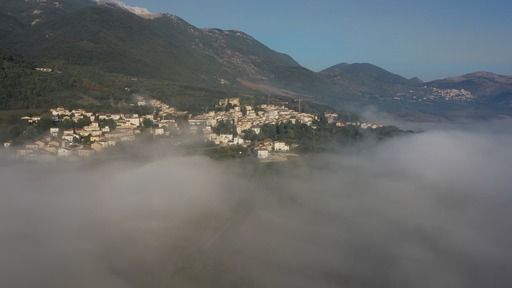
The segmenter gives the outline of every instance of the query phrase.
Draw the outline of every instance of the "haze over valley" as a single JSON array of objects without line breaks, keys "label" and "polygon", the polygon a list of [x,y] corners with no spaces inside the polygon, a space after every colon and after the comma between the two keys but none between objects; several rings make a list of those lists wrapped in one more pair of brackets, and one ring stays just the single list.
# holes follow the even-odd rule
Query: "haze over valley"
[{"label": "haze over valley", "polygon": [[196,156],[172,156],[142,164],[124,162],[73,170],[21,164],[1,167],[2,201],[0,277],[4,285],[22,287],[44,286],[157,287],[337,287],[341,285],[356,287],[426,287],[439,286],[462,287],[506,287],[511,279],[505,268],[512,260],[509,252],[511,205],[510,190],[510,121],[480,126],[476,131],[459,128],[441,129],[393,140],[361,150],[332,155],[317,155],[297,163],[262,166],[238,162],[219,162]]},{"label": "haze over valley", "polygon": [[[510,59],[499,53],[508,41],[498,48],[495,26],[510,23],[501,14],[509,4],[498,1],[493,8],[479,0],[444,4],[446,11],[433,12],[426,2],[394,0],[387,4],[346,1],[339,3],[295,1],[249,3],[211,2],[88,0],[1,0],[0,11],[0,287],[101,287],[116,288],[161,287],[399,287],[508,288],[511,282],[512,204],[511,184],[512,152],[512,76],[474,70],[435,80],[421,77],[433,74],[432,67],[457,48],[453,43],[485,40],[492,55],[478,54],[482,43],[457,51],[461,55],[442,65],[452,67],[435,75],[470,67],[506,67]],[[345,39],[352,39],[338,55],[355,54],[341,62],[325,51],[336,50]],[[454,39],[421,49],[433,54],[412,57],[427,40]],[[371,63],[372,59],[402,72],[417,67],[418,73],[400,75]],[[239,23],[228,29],[204,28],[212,19],[220,21],[211,28]],[[477,30],[467,26],[464,15],[482,24]],[[320,50],[305,58],[305,50],[322,46]],[[393,50],[392,40],[402,40],[399,52]],[[350,63],[365,52],[369,60]],[[426,20],[414,11],[431,12]],[[172,6],[192,23],[172,13]],[[312,58],[325,68],[313,69]],[[385,57],[403,53],[403,59]],[[231,28],[247,27],[252,33]],[[283,51],[273,50],[288,42]],[[428,28],[417,26],[427,20]],[[424,63],[431,56],[433,66]]]}]

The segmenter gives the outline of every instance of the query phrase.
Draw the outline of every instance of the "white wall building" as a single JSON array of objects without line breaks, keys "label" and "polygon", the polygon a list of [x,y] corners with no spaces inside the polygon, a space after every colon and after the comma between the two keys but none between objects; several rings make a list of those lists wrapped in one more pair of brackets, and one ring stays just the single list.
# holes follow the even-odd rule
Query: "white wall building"
[{"label": "white wall building", "polygon": [[53,128],[50,128],[50,133],[53,137],[57,137],[59,132],[59,128],[55,127],[51,127]]},{"label": "white wall building", "polygon": [[163,128],[154,128],[153,130],[153,134],[156,136],[164,135],[165,133],[165,129]]},{"label": "white wall building", "polygon": [[269,151],[266,149],[263,148],[259,148],[255,150],[257,154],[257,158],[261,159],[265,159],[269,158]]},{"label": "white wall building", "polygon": [[284,142],[277,141],[275,142],[274,143],[274,150],[277,151],[288,151],[290,150],[290,146],[288,145]]},{"label": "white wall building", "polygon": [[61,158],[66,158],[71,156],[71,150],[67,148],[59,148],[57,152],[57,156]]}]

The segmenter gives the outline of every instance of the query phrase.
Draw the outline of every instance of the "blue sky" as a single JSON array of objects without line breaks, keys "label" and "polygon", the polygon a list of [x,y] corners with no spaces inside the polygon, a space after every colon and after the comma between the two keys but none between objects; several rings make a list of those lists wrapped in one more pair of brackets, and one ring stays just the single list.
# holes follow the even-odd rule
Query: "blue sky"
[{"label": "blue sky", "polygon": [[264,0],[254,1],[220,0],[124,0],[127,5],[146,7],[153,13],[164,12],[174,14],[201,28],[237,29],[246,32],[274,50],[288,54],[307,68],[318,71],[342,62],[364,62],[371,63],[406,77],[418,76],[424,80],[431,80],[478,71],[488,71],[512,76],[512,1],[498,0],[443,0],[418,1],[410,0],[359,0],[355,1],[333,0],[282,0],[276,1]]}]

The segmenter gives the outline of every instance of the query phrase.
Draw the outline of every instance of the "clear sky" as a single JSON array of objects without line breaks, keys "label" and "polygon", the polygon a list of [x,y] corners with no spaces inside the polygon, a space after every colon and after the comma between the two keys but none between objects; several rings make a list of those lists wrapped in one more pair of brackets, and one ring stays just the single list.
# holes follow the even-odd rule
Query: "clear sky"
[{"label": "clear sky", "polygon": [[302,65],[317,72],[340,62],[364,62],[371,63],[406,77],[417,76],[424,80],[431,80],[478,71],[487,71],[512,76],[512,0],[432,0],[428,1],[400,0],[263,0],[249,1],[227,0],[123,0],[128,5],[146,7],[153,13],[164,12],[177,15],[197,27],[206,28],[237,29],[249,34],[273,49],[290,55]]}]

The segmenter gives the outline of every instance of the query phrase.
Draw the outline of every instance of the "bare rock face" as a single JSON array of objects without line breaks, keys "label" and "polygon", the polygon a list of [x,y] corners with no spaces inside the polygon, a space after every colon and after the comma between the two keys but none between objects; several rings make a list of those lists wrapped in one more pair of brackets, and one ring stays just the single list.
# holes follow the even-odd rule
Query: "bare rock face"
[{"label": "bare rock face", "polygon": [[137,15],[151,15],[150,11],[146,8],[140,7],[129,6],[122,2],[118,0],[92,0],[95,2],[99,5],[113,5],[128,11]]}]

